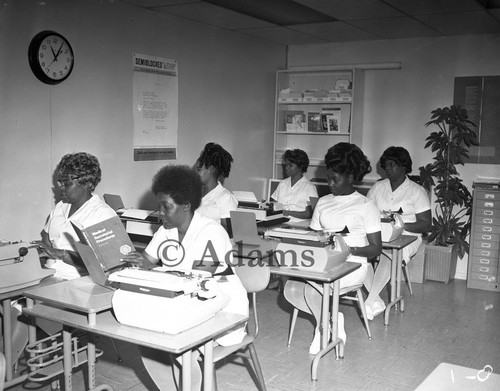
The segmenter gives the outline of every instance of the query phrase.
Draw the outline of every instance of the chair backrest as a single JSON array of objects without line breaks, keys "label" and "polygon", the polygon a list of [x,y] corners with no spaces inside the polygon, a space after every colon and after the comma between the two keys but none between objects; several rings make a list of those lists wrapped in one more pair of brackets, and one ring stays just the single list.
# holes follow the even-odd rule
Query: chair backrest
[{"label": "chair backrest", "polygon": [[254,338],[256,338],[259,332],[259,326],[257,306],[256,293],[262,291],[268,286],[270,279],[270,270],[268,265],[262,262],[258,262],[254,259],[236,258],[233,263],[235,265],[233,268],[235,273],[240,279],[247,292],[251,294],[251,303],[253,308],[254,328],[253,334],[251,331],[247,322],[247,333]]},{"label": "chair backrest", "polygon": [[265,289],[269,283],[270,277],[270,270],[268,265],[262,262],[258,262],[254,259],[240,258],[235,258],[233,262],[235,266],[233,267],[234,271],[241,281],[248,293],[252,293],[261,291]]}]

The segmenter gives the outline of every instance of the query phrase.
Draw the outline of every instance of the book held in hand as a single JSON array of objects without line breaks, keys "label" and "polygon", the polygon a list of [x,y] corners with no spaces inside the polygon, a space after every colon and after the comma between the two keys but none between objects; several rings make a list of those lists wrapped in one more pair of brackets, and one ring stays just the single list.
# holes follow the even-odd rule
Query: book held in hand
[{"label": "book held in hand", "polygon": [[81,242],[87,244],[91,247],[102,266],[107,270],[115,266],[119,260],[132,251],[136,250],[122,222],[118,216],[113,217],[85,228],[78,224],[71,222]]}]

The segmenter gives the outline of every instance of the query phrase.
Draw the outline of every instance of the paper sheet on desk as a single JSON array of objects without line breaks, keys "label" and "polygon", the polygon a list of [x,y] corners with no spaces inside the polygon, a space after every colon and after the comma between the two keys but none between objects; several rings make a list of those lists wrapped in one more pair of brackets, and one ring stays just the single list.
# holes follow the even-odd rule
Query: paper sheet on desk
[{"label": "paper sheet on desk", "polygon": [[135,209],[125,209],[121,217],[125,217],[129,218],[145,220],[150,214],[154,212],[154,211],[149,210]]},{"label": "paper sheet on desk", "polygon": [[238,201],[243,202],[253,202],[258,203],[258,201],[254,193],[253,192],[245,191],[233,191],[233,194]]}]

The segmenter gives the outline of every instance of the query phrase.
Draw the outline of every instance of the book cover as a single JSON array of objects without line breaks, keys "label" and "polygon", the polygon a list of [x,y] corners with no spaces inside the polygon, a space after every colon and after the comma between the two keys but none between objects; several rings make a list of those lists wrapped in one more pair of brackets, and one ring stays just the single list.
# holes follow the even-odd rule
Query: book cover
[{"label": "book cover", "polygon": [[321,127],[322,131],[327,132],[341,132],[341,110],[337,108],[333,108],[331,109],[326,109],[321,112]]},{"label": "book cover", "polygon": [[135,250],[134,246],[122,222],[118,216],[114,216],[97,224],[84,228],[72,222],[74,228],[82,243],[87,244],[92,248],[97,258],[106,271],[120,264],[120,260],[125,255]]},{"label": "book cover", "polygon": [[287,111],[285,114],[285,131],[292,132],[300,132],[305,131],[305,115],[303,111],[298,111],[292,110],[294,111]]},{"label": "book cover", "polygon": [[307,130],[310,132],[320,132],[322,131],[321,122],[321,114],[318,112],[308,112],[307,115]]}]

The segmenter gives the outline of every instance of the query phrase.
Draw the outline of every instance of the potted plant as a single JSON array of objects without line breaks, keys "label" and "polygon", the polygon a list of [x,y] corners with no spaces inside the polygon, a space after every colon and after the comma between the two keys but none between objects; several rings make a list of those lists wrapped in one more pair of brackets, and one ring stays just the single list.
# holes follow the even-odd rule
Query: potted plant
[{"label": "potted plant", "polygon": [[468,118],[467,110],[459,106],[442,107],[432,111],[431,120],[426,123],[426,127],[433,126],[437,127],[426,139],[425,149],[430,147],[435,154],[432,163],[420,168],[420,180],[423,186],[429,191],[433,191],[436,206],[433,215],[432,226],[428,238],[429,244],[426,249],[426,279],[447,282],[454,276],[456,269],[457,255],[461,258],[469,251],[469,245],[466,239],[470,232],[472,208],[472,196],[467,187],[463,184],[455,166],[464,164],[469,157],[469,147],[473,145],[479,145],[474,128],[475,126]]}]

